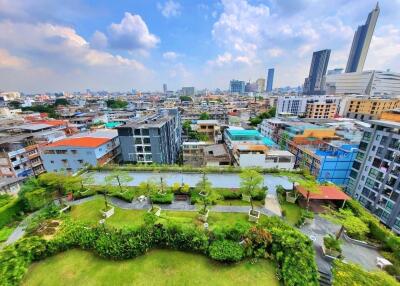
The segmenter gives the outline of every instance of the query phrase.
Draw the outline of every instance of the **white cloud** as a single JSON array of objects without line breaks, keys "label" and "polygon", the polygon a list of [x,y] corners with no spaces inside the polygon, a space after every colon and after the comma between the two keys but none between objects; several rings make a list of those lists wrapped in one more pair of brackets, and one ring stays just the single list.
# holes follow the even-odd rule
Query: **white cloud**
[{"label": "white cloud", "polygon": [[120,23],[113,23],[109,26],[108,30],[109,44],[111,48],[121,49],[126,50],[145,50],[153,48],[160,42],[159,38],[153,34],[150,33],[148,28],[146,24],[143,20],[140,15],[134,15],[126,11],[123,18]]},{"label": "white cloud", "polygon": [[380,28],[372,39],[364,70],[365,69],[378,69],[385,70],[391,68],[400,68],[400,29],[392,25],[388,25]]},{"label": "white cloud", "polygon": [[157,8],[160,10],[162,15],[167,18],[179,16],[181,13],[182,7],[179,2],[176,2],[172,0],[168,0],[163,4],[159,3],[157,4]]},{"label": "white cloud", "polygon": [[96,30],[91,39],[90,38],[90,43],[91,47],[98,49],[105,49],[108,45],[108,40],[105,34],[101,32]]},{"label": "white cloud", "polygon": [[0,68],[9,68],[18,69],[26,67],[28,63],[29,62],[25,59],[11,55],[8,51],[4,49],[0,49]]},{"label": "white cloud", "polygon": [[163,53],[163,58],[166,60],[176,60],[180,55],[177,53],[172,51],[168,51],[168,52]]}]

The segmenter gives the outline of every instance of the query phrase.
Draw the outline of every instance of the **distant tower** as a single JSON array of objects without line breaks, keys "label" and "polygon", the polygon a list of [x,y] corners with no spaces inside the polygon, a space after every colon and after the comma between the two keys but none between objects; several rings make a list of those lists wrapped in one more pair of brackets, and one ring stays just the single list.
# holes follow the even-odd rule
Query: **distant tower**
[{"label": "distant tower", "polygon": [[164,83],[163,86],[163,91],[165,95],[167,92],[167,84]]},{"label": "distant tower", "polygon": [[324,93],[325,77],[328,65],[331,50],[325,49],[326,50],[317,51],[313,53],[312,61],[311,64],[308,78],[305,79],[304,88],[303,93],[311,95],[320,95]]},{"label": "distant tower", "polygon": [[267,75],[267,79],[266,92],[271,92],[273,88],[274,72],[274,68],[269,68],[268,71]]},{"label": "distant tower", "polygon": [[370,12],[367,19],[366,24],[359,26],[354,36],[345,72],[347,73],[354,72],[362,72],[365,62],[369,47],[376,24],[378,17],[380,12],[379,3],[377,3],[375,9]]}]

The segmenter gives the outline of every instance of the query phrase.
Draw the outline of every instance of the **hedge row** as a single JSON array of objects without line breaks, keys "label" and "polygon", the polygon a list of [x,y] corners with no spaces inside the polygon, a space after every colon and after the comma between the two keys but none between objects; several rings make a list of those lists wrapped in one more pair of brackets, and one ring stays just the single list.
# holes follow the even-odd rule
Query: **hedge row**
[{"label": "hedge row", "polygon": [[54,239],[49,241],[36,237],[31,237],[20,240],[15,244],[7,247],[0,252],[0,285],[16,285],[21,281],[31,262],[43,259],[62,251],[77,247],[93,251],[101,257],[112,259],[127,259],[142,255],[152,248],[158,247],[189,251],[208,255],[213,259],[228,262],[238,261],[247,256],[270,256],[276,260],[280,268],[280,273],[285,285],[314,285],[318,285],[317,268],[314,259],[314,251],[311,241],[298,231],[284,224],[278,219],[271,219],[264,227],[253,227],[240,235],[242,243],[228,238],[230,234],[235,234],[231,230],[227,231],[223,239],[217,238],[211,233],[207,233],[194,227],[184,227],[180,225],[147,225],[134,229],[109,229],[105,231],[99,227],[92,228],[80,223],[65,222],[62,233]]},{"label": "hedge row", "polygon": [[22,205],[20,200],[18,199],[14,199],[14,200],[0,208],[0,228],[6,225],[14,220],[22,211]]},{"label": "hedge row", "polygon": [[[109,164],[102,166],[92,166],[88,167],[88,171],[109,171],[119,169],[117,170],[134,171],[146,171],[167,172],[200,173],[238,173],[242,172],[244,168],[236,167],[232,166],[220,167],[194,167],[190,166],[170,165],[161,165],[153,164],[149,165],[137,164],[126,164],[122,165]],[[269,174],[285,173],[286,174],[298,174],[303,175],[305,174],[303,170],[299,169],[291,171],[283,171],[279,169],[275,168],[253,168],[260,172],[260,173]]]},{"label": "hedge row", "polygon": [[347,208],[351,209],[354,214],[369,226],[369,229],[371,237],[381,242],[384,249],[387,249],[393,252],[397,257],[397,259],[400,259],[400,237],[396,236],[393,232],[389,230],[380,223],[377,218],[372,215],[372,214],[365,210],[361,204],[355,200],[350,200],[346,202]]}]

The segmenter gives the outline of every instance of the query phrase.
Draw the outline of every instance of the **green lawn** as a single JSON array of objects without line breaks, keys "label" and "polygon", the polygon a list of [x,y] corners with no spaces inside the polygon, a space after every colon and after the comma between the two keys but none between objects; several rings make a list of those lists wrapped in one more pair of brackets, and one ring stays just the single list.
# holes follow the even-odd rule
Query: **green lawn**
[{"label": "green lawn", "polygon": [[141,285],[230,285],[266,285],[271,286],[280,285],[275,276],[275,266],[269,260],[259,260],[253,264],[247,261],[231,265],[225,265],[217,263],[201,255],[169,250],[154,250],[143,256],[133,259],[121,261],[104,260],[88,252],[80,250],[71,250],[33,264],[30,268],[23,280],[22,285],[30,286],[63,285]]},{"label": "green lawn", "polygon": [[3,242],[5,242],[11,234],[14,231],[15,227],[11,227],[5,226],[4,227],[0,229],[0,243]]},{"label": "green lawn", "polygon": [[[218,200],[216,204],[217,205],[235,206],[250,206],[250,202],[245,201],[241,200]],[[256,207],[262,207],[264,203],[264,199],[263,201],[253,201],[253,205]]]},{"label": "green lawn", "polygon": [[291,203],[284,201],[286,202],[281,203],[281,207],[285,212],[285,220],[290,224],[293,226],[297,223],[300,218],[301,214],[301,208],[296,204]]},{"label": "green lawn", "polygon": [[[97,224],[102,217],[100,211],[104,206],[104,202],[102,198],[98,198],[76,206],[73,206],[70,215],[72,218],[91,223]],[[117,227],[121,227],[138,226],[143,224],[143,219],[146,212],[145,210],[125,210],[115,207],[115,214],[106,220],[106,225]],[[176,222],[182,224],[202,225],[202,223],[197,220],[198,213],[194,211],[162,211],[158,222],[162,223],[165,222]],[[218,225],[231,226],[240,221],[243,222],[247,222],[247,214],[243,213],[219,213],[210,211],[209,217],[208,221],[211,229]],[[261,216],[261,220],[266,217]]]}]

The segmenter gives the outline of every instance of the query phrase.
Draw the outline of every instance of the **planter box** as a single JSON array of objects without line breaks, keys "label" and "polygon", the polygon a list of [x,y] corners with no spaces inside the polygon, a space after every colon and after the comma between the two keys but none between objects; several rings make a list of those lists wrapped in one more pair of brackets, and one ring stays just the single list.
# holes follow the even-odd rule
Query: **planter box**
[{"label": "planter box", "polygon": [[313,223],[314,222],[314,218],[305,218],[304,220],[304,224],[308,224],[308,225]]},{"label": "planter box", "polygon": [[198,218],[200,221],[207,222],[209,213],[209,209],[208,208],[205,214],[199,214]]},{"label": "planter box", "polygon": [[327,249],[324,245],[321,246],[324,256],[330,260],[338,259],[341,254],[339,251]]},{"label": "planter box", "polygon": [[147,211],[150,213],[152,213],[156,216],[159,217],[161,213],[161,208],[158,206],[153,206],[153,208],[151,208]]},{"label": "planter box", "polygon": [[257,223],[259,219],[260,215],[260,211],[257,211],[255,210],[252,212],[251,208],[248,213],[248,215],[249,219],[247,219],[251,222],[255,222]]},{"label": "planter box", "polygon": [[286,192],[286,201],[291,203],[295,203],[297,198],[291,194],[293,193],[291,192]]},{"label": "planter box", "polygon": [[113,207],[112,206],[109,210],[105,211],[101,211],[102,214],[104,218],[108,218],[112,216],[114,214],[115,208]]},{"label": "planter box", "polygon": [[251,196],[242,194],[242,200],[248,202],[252,201],[251,200]]}]

